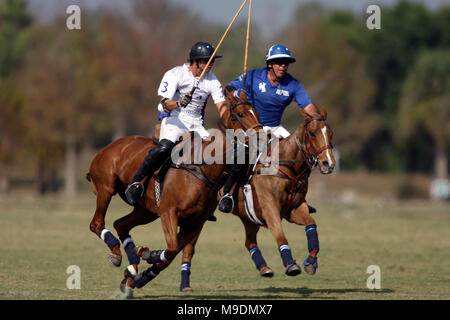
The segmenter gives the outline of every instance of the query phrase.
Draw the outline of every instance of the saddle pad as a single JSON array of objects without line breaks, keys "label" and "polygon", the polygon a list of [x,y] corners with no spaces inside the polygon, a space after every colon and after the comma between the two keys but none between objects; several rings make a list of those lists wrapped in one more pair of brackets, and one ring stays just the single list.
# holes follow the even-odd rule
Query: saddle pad
[{"label": "saddle pad", "polygon": [[245,210],[250,220],[254,223],[258,225],[264,226],[265,224],[258,219],[255,212],[253,199],[252,188],[250,184],[245,184],[242,188],[244,196]]}]

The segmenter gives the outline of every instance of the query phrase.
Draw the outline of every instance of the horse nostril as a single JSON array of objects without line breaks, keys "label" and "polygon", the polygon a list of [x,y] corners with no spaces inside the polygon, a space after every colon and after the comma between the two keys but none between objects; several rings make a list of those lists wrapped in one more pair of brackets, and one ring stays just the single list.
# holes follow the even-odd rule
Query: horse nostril
[{"label": "horse nostril", "polygon": [[328,161],[323,161],[322,164],[327,170],[329,168],[329,164]]}]

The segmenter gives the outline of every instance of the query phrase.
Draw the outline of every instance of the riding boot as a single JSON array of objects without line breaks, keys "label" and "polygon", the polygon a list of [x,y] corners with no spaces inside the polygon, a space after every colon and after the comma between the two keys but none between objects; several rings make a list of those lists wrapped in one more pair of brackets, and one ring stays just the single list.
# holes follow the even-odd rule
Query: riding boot
[{"label": "riding boot", "polygon": [[133,205],[143,196],[144,190],[143,181],[145,177],[150,176],[155,172],[170,155],[172,149],[175,144],[171,141],[166,139],[162,139],[159,144],[150,150],[145,157],[143,162],[135,175],[132,180],[132,182],[125,191],[125,194],[128,202]]},{"label": "riding boot", "polygon": [[234,207],[234,202],[231,190],[232,190],[239,177],[241,172],[247,166],[240,164],[233,164],[230,169],[229,175],[224,185],[224,194],[220,200],[218,208],[221,211],[225,213],[231,213]]}]

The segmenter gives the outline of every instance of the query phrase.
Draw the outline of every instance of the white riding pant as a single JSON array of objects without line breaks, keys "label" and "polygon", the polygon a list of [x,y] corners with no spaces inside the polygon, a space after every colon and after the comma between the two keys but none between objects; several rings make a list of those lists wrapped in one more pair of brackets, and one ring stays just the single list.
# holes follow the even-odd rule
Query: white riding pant
[{"label": "white riding pant", "polygon": [[169,140],[173,142],[177,142],[179,138],[188,132],[194,131],[198,133],[203,140],[211,135],[203,126],[200,121],[189,121],[178,117],[171,116],[163,118],[161,123],[160,134],[160,140],[165,139]]},{"label": "white riding pant", "polygon": [[279,138],[281,137],[283,138],[287,138],[290,134],[284,127],[280,125],[280,126],[271,127],[269,126],[263,126],[263,130],[267,132],[267,131],[271,131],[271,133],[275,136]]}]

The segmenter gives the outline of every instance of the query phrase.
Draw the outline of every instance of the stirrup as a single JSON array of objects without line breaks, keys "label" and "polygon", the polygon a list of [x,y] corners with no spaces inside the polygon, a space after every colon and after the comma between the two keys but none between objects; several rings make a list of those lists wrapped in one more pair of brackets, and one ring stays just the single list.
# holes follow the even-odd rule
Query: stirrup
[{"label": "stirrup", "polygon": [[142,183],[138,181],[139,182],[134,182],[132,183],[126,188],[125,193],[128,202],[132,205],[134,205],[142,196],[144,192],[144,187]]}]

